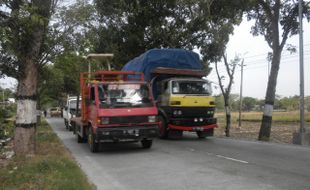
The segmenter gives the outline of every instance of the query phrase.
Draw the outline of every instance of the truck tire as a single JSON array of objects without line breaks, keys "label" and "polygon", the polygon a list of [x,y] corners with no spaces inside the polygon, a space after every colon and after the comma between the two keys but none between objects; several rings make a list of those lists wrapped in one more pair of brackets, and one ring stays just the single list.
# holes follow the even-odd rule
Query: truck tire
[{"label": "truck tire", "polygon": [[151,148],[152,144],[152,140],[147,139],[143,139],[141,142],[143,148],[147,149]]},{"label": "truck tire", "polygon": [[68,129],[68,123],[66,119],[64,119],[64,121],[66,129]]},{"label": "truck tire", "polygon": [[68,123],[68,130],[70,131],[74,130],[73,129],[72,125],[69,125]]},{"label": "truck tire", "polygon": [[79,134],[75,134],[77,135],[77,142],[79,143],[83,143],[84,141],[84,140]]},{"label": "truck tire", "polygon": [[166,139],[168,137],[167,124],[166,120],[165,119],[162,115],[159,115],[158,119],[160,123],[159,126],[159,137],[162,139]]},{"label": "truck tire", "polygon": [[95,136],[92,131],[92,129],[93,128],[89,127],[88,134],[88,141],[89,147],[91,152],[96,153],[94,152],[98,152],[98,150],[99,144],[95,142]]},{"label": "truck tire", "polygon": [[169,130],[167,136],[169,139],[175,139],[173,140],[181,139],[183,135],[183,131],[179,130]]},{"label": "truck tire", "polygon": [[198,131],[196,132],[199,139],[200,138],[205,138],[209,136],[213,136],[214,132],[214,131],[213,127],[212,129],[208,129],[203,131]]},{"label": "truck tire", "polygon": [[71,125],[73,129],[73,134],[76,134],[76,128],[75,123],[72,123]]}]

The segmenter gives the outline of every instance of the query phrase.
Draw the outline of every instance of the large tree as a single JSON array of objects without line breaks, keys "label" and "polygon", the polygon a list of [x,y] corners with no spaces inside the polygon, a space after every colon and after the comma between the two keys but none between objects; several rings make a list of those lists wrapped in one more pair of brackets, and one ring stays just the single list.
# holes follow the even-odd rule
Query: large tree
[{"label": "large tree", "polygon": [[[204,61],[212,61],[220,59],[230,35],[233,31],[233,26],[240,23],[242,18],[242,11],[246,1],[241,0],[235,1],[215,0],[171,0],[167,1],[149,0],[151,1],[139,0],[134,1],[128,0],[116,0],[112,2],[108,0],[94,0],[95,4],[100,16],[100,27],[99,34],[100,40],[96,50],[98,52],[113,52],[115,55],[115,68],[120,68],[129,60],[152,48],[182,48],[192,50],[196,48],[200,49]],[[218,38],[219,34],[222,37]]]},{"label": "large tree", "polygon": [[36,110],[37,108],[37,86],[38,70],[40,66],[41,60],[44,55],[44,46],[50,18],[53,11],[56,5],[57,0],[5,0],[0,3],[1,8],[0,13],[1,36],[0,41],[0,60],[1,74],[17,78],[18,84],[16,95],[17,103],[17,109],[15,125],[14,148],[16,155],[31,155],[35,153]]},{"label": "large tree", "polygon": [[[291,36],[298,34],[298,1],[290,0],[254,0],[253,3],[253,9],[247,14],[249,19],[255,19],[255,24],[252,28],[253,35],[263,35],[267,43],[272,50],[271,55],[271,69],[268,81],[267,90],[266,92],[264,109],[262,121],[258,139],[268,141],[270,137],[272,120],[272,115],[275,99],[277,79],[279,69],[281,60],[281,55],[288,38]],[[307,17],[309,22],[310,17],[309,6],[309,2],[305,3],[303,1],[303,15]]]}]

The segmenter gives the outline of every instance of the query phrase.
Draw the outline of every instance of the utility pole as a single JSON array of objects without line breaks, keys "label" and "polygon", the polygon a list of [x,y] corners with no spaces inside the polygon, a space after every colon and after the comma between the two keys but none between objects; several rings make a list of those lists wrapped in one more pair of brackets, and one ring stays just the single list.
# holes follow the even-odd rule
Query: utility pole
[{"label": "utility pole", "polygon": [[270,73],[270,61],[268,61],[268,68],[267,77],[267,81],[268,81]]},{"label": "utility pole", "polygon": [[302,145],[302,143],[303,138],[302,138],[304,131],[305,133],[304,122],[304,64],[303,45],[303,26],[302,22],[303,18],[302,11],[303,13],[302,4],[302,0],[299,0],[299,53],[300,71],[300,141]]},{"label": "utility pole", "polygon": [[240,89],[240,93],[239,108],[239,120],[238,127],[240,130],[241,126],[241,119],[242,103],[242,99],[243,83],[243,71],[244,61],[244,57],[241,63],[241,76]]}]

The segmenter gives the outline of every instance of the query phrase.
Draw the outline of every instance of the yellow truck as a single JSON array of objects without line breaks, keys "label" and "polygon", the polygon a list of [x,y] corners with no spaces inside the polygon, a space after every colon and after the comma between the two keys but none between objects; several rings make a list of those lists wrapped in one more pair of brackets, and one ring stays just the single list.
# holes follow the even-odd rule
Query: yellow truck
[{"label": "yellow truck", "polygon": [[211,84],[202,78],[208,74],[204,70],[198,55],[194,52],[180,49],[153,49],[128,62],[123,68],[124,71],[128,71],[143,72],[145,76],[145,80],[151,83],[153,95],[157,103],[159,113],[158,117],[160,121],[159,130],[159,135],[161,138],[174,137],[181,137],[184,131],[196,132],[199,138],[204,138],[208,136],[213,136],[214,128],[218,128],[216,118],[214,117],[215,107],[215,100],[212,95]]}]

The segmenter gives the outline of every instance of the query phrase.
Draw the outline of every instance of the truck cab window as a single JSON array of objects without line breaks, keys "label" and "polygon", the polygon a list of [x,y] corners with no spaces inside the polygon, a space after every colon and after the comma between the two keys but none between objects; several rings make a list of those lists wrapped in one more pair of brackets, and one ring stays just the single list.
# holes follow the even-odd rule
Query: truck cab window
[{"label": "truck cab window", "polygon": [[[172,92],[175,93],[179,93],[180,91],[180,87],[179,83],[175,82],[173,82],[172,85]],[[185,87],[181,86],[181,90],[182,89]]]},{"label": "truck cab window", "polygon": [[106,98],[107,98],[104,90],[102,86],[98,86],[99,101],[102,103],[105,103],[106,102]]}]

